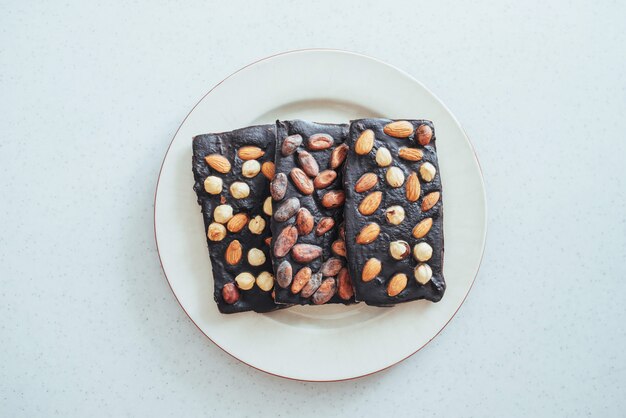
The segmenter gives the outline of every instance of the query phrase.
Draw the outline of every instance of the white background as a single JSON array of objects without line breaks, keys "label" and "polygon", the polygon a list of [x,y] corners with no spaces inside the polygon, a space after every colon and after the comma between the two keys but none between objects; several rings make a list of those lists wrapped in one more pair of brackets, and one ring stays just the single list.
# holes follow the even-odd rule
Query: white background
[{"label": "white background", "polygon": [[[626,42],[624,2],[596,2],[384,2],[335,0],[314,2],[113,2],[1,2],[0,13],[0,416],[383,416],[620,416],[626,407],[626,180]],[[159,168],[168,144],[185,115],[210,87],[244,64],[274,53],[305,47],[338,47],[377,57],[413,74],[448,105],[474,142],[485,176],[489,215],[487,247],[480,274],[463,308],[439,337],[413,357],[382,373],[352,381],[322,384],[294,382],[267,375],[243,365],[216,347],[196,329],[173,298],[160,267],[153,236],[153,195]]]}]

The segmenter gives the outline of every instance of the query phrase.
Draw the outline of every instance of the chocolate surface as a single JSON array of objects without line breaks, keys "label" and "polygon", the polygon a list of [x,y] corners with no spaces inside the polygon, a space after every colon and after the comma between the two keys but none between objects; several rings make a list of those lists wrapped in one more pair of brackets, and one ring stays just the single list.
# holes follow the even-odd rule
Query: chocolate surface
[{"label": "chocolate surface", "polygon": [[[426,299],[437,303],[445,292],[445,281],[442,273],[443,263],[443,216],[441,195],[433,194],[426,201],[439,197],[433,207],[421,210],[426,196],[433,192],[441,192],[441,182],[437,160],[435,134],[432,122],[424,120],[412,120],[386,128],[389,135],[383,130],[393,121],[388,119],[362,119],[352,121],[347,142],[349,149],[344,171],[346,238],[349,268],[355,288],[357,301],[363,301],[370,305],[383,306],[419,299]],[[363,281],[364,264],[371,258],[379,259],[381,266],[380,272],[370,281]],[[408,245],[409,254],[400,260],[395,259],[390,253],[390,242],[405,241]],[[432,271],[432,278],[424,284],[417,283],[413,270],[421,263],[427,264]],[[426,242],[432,249],[432,256],[426,261],[418,262],[413,253],[415,245]],[[387,220],[386,209],[392,206],[401,206],[404,210],[403,220],[396,226]],[[426,218],[432,218],[432,225],[425,237],[417,238],[412,233],[415,226]],[[420,190],[417,195],[407,195],[407,182],[412,172],[417,174]],[[420,172],[420,167],[428,161],[437,171],[431,181],[425,181]],[[423,154],[418,162],[399,157],[399,152],[404,147],[403,154]],[[390,167],[397,167],[404,176],[386,176]],[[404,248],[402,243],[394,244],[397,256],[402,257]],[[384,164],[391,162],[387,167],[376,162],[378,150],[383,147],[390,152],[381,151],[377,158]],[[400,277],[391,284],[391,278],[398,274],[405,274],[408,280]],[[359,139],[365,130],[371,130],[372,135],[364,134],[365,138],[358,144]],[[358,181],[361,189],[369,187],[366,191],[357,192],[354,188]],[[357,237],[362,241],[374,237],[370,243],[357,244]],[[402,179],[402,186],[394,188],[391,184]],[[359,208],[365,198],[371,195],[368,202]],[[365,173],[374,173],[360,181]],[[370,150],[368,144],[374,140]],[[380,226],[377,236],[376,225]],[[358,149],[362,155],[356,154]]]},{"label": "chocolate surface", "polygon": [[343,205],[344,199],[342,174],[346,148],[343,144],[348,132],[348,125],[324,124],[296,120],[277,123],[276,176],[272,186],[273,203],[272,232],[272,256],[277,278],[274,297],[278,303],[303,304],[349,303],[354,301],[352,285],[349,281],[345,258],[333,251],[333,243],[341,240],[339,230],[343,220]]},{"label": "chocolate surface", "polygon": [[[256,281],[249,290],[243,290],[235,285],[235,277],[243,272],[248,272],[256,278],[263,272],[273,273],[268,244],[264,241],[271,236],[269,225],[270,216],[264,213],[263,206],[265,199],[269,197],[269,180],[265,174],[271,166],[266,166],[255,175],[249,178],[242,175],[242,167],[245,162],[237,153],[249,151],[258,152],[258,148],[247,148],[241,151],[242,147],[251,146],[260,148],[264,154],[259,157],[241,155],[250,160],[256,160],[260,164],[273,162],[275,145],[275,125],[264,125],[248,127],[225,133],[198,135],[193,140],[193,157],[192,162],[195,181],[194,189],[202,210],[206,234],[211,224],[215,222],[214,215],[215,208],[223,204],[232,206],[233,214],[246,214],[249,219],[238,232],[226,231],[226,235],[220,242],[207,239],[214,279],[214,297],[221,313],[231,313],[247,311],[267,312],[278,308],[272,297],[272,290],[262,290]],[[225,261],[226,250],[234,240],[238,240],[242,248],[240,260],[233,265]],[[222,179],[221,191],[217,194],[211,194],[206,191],[204,182],[210,175]],[[221,173],[226,170],[218,165],[213,169],[205,158],[210,155],[224,156],[231,165],[227,173]],[[265,262],[258,266],[248,263],[248,252],[255,248],[261,250],[265,257]],[[254,233],[250,230],[249,221],[259,215],[266,225],[260,233]],[[243,182],[249,187],[248,197],[237,199],[232,196],[245,191],[245,185],[242,192],[229,187],[235,182]],[[255,163],[250,163],[253,173],[259,166]],[[233,224],[226,223],[224,227],[237,230]],[[216,230],[223,230],[220,226],[215,226]],[[267,280],[261,283],[266,287]],[[247,175],[252,176],[248,170]]]}]

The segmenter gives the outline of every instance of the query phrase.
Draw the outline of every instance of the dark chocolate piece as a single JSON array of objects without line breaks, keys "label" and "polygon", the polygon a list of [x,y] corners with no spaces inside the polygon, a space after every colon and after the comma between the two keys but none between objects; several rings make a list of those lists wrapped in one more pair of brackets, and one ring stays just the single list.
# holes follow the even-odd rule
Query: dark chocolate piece
[{"label": "dark chocolate piece", "polygon": [[340,236],[343,220],[343,207],[345,196],[343,191],[342,172],[347,150],[344,143],[348,130],[348,125],[322,124],[297,120],[284,122],[277,121],[276,175],[271,187],[273,199],[273,213],[271,227],[274,238],[272,242],[272,256],[278,284],[275,288],[276,303],[303,304],[350,303],[354,301],[352,284],[347,269],[345,257],[345,246]]},{"label": "dark chocolate piece", "polygon": [[214,278],[214,297],[221,313],[233,313],[246,311],[267,312],[277,308],[272,296],[273,282],[273,273],[268,242],[271,236],[269,225],[270,219],[269,208],[269,178],[273,172],[273,162],[275,147],[275,125],[263,125],[245,128],[225,133],[199,135],[193,138],[193,170],[195,181],[194,186],[202,211]]},{"label": "dark chocolate piece", "polygon": [[394,121],[387,119],[362,119],[351,122],[349,136],[346,142],[349,149],[344,171],[346,235],[345,239],[350,273],[353,279],[357,301],[363,301],[370,305],[383,306],[419,299],[426,299],[437,303],[445,292],[445,281],[442,273],[443,261],[443,217],[441,193],[441,182],[437,160],[433,122],[422,120]]}]

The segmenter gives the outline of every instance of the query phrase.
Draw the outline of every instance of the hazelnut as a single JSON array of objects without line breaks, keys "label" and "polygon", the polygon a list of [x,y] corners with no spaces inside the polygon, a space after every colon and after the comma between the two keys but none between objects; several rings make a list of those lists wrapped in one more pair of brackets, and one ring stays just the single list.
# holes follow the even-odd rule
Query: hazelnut
[{"label": "hazelnut", "polygon": [[261,168],[261,167],[260,163],[256,160],[248,160],[243,163],[242,168],[242,173],[243,177],[249,178],[253,178],[254,177],[260,172]]},{"label": "hazelnut", "polygon": [[271,196],[268,196],[264,202],[263,206],[263,210],[266,215],[271,216],[273,212],[272,209],[272,200]]},{"label": "hazelnut", "polygon": [[386,148],[382,147],[377,150],[376,157],[376,163],[381,167],[385,167],[389,166],[392,162],[392,157],[390,151]]},{"label": "hazelnut", "polygon": [[395,205],[397,206],[392,206],[386,209],[386,218],[389,223],[394,225],[398,225],[402,223],[405,217],[405,211],[403,207]]},{"label": "hazelnut", "polygon": [[437,171],[433,164],[426,162],[420,166],[419,171],[420,175],[424,181],[429,182],[433,180],[435,176]]},{"label": "hazelnut", "polygon": [[223,184],[223,180],[219,177],[214,176],[210,176],[205,179],[204,183],[204,187],[206,192],[213,195],[221,193]]},{"label": "hazelnut", "polygon": [[265,220],[259,215],[258,215],[251,219],[248,225],[249,230],[254,234],[258,235],[262,233],[265,228],[266,224]]},{"label": "hazelnut", "polygon": [[404,174],[400,168],[396,167],[390,167],[386,173],[386,179],[389,185],[394,188],[401,187],[404,182],[405,178]]},{"label": "hazelnut", "polygon": [[274,276],[270,273],[266,271],[264,271],[257,276],[256,281],[257,286],[264,291],[271,291],[274,285]]},{"label": "hazelnut", "polygon": [[242,199],[248,197],[250,193],[250,189],[248,185],[246,183],[242,182],[235,182],[231,184],[230,188],[230,192],[234,199]]},{"label": "hazelnut", "polygon": [[253,248],[248,251],[247,260],[248,258],[248,263],[252,266],[259,266],[264,264],[266,260],[266,256],[262,250],[255,248]]},{"label": "hazelnut", "polygon": [[214,222],[210,224],[208,229],[207,236],[210,241],[220,241],[222,240],[226,237],[227,233],[226,228],[222,224]]},{"label": "hazelnut", "polygon": [[392,257],[397,260],[402,260],[408,257],[410,253],[410,246],[406,241],[402,241],[398,240],[399,241],[393,241],[390,243],[389,250]]},{"label": "hazelnut", "polygon": [[432,270],[430,266],[428,264],[422,263],[417,266],[414,271],[414,275],[417,282],[423,285],[427,283],[432,277]]},{"label": "hazelnut", "polygon": [[215,221],[219,223],[224,224],[230,220],[233,216],[233,209],[230,205],[224,204],[225,205],[220,205],[215,208],[213,216]]},{"label": "hazelnut", "polygon": [[255,278],[251,273],[247,272],[243,272],[241,273],[235,277],[235,281],[238,287],[243,290],[247,290],[251,289],[254,285],[255,281]]},{"label": "hazelnut", "polygon": [[419,242],[414,248],[413,253],[416,260],[421,261],[421,262],[429,260],[431,258],[433,250],[432,248],[428,243],[424,242]]}]

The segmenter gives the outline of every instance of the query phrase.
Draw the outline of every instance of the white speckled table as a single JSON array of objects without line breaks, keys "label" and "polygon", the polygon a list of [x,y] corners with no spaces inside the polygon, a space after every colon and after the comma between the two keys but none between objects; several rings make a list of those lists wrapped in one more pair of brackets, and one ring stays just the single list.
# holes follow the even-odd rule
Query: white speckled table
[{"label": "white speckled table", "polygon": [[[383,416],[621,416],[626,408],[626,303],[626,144],[626,75],[624,60],[626,6],[617,2],[507,2],[503,3],[411,2],[321,1],[298,6],[231,1],[208,5],[197,2],[25,2],[0,5],[0,365],[0,416],[294,416]],[[185,114],[211,86],[236,69],[256,59],[283,50],[316,46],[335,47],[370,54],[408,71],[438,95],[457,116],[474,142],[485,173],[489,211],[488,242],[482,269],[466,303],[445,331],[417,355],[384,372],[358,380],[329,384],[300,383],[272,377],[245,366],[221,351],[198,331],[177,304],[160,269],[153,236],[153,192],[164,151]]]}]

